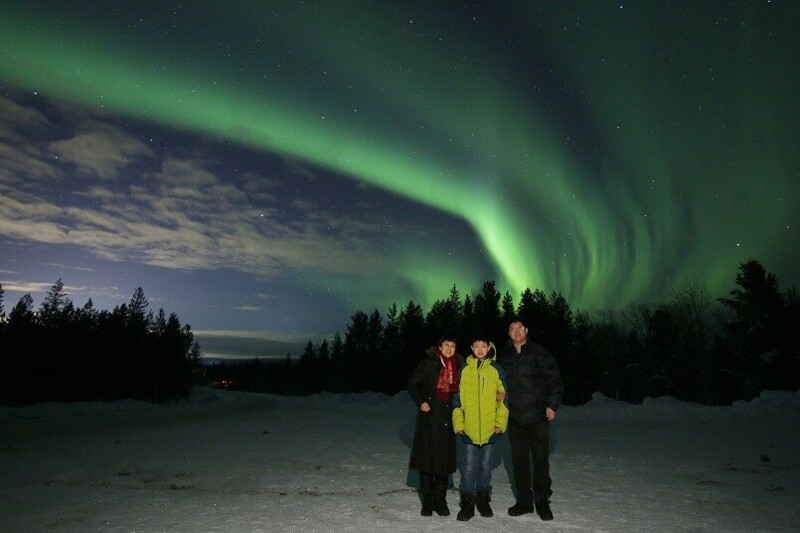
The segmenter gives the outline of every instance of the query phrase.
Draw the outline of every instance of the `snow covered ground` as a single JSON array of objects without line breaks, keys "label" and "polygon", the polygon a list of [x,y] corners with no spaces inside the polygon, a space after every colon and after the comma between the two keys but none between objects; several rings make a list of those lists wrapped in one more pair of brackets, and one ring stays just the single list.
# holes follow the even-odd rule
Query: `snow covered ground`
[{"label": "snow covered ground", "polygon": [[[420,517],[414,474],[407,469],[415,409],[405,392],[393,397],[376,394],[342,395],[325,394],[293,398],[196,388],[190,402],[164,406],[128,401],[110,403],[46,404],[22,408],[0,408],[0,530],[5,532],[86,531],[364,532],[539,531],[800,531],[800,392],[766,392],[758,398],[729,407],[706,407],[661,398],[637,406],[616,402],[598,395],[587,406],[562,408],[552,428],[553,522],[544,523],[534,515],[512,518],[505,511],[514,502],[509,482],[510,458],[507,440],[501,442],[494,477],[493,518],[476,517],[464,524],[451,517]],[[448,498],[452,512],[457,509],[457,491],[452,488]]]}]

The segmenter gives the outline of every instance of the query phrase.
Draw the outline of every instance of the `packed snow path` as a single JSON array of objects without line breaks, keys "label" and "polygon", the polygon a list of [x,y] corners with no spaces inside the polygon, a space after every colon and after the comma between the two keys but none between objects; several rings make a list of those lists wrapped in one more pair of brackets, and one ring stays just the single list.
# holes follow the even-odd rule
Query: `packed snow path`
[{"label": "packed snow path", "polygon": [[642,406],[616,402],[598,395],[587,406],[562,408],[552,427],[553,520],[545,524],[534,515],[512,518],[505,513],[514,500],[509,482],[510,458],[507,440],[501,441],[494,476],[493,519],[477,516],[467,523],[456,523],[457,490],[449,491],[450,517],[420,517],[414,474],[407,469],[415,409],[405,393],[392,397],[376,394],[341,395],[323,394],[299,399],[197,388],[190,402],[161,406],[131,401],[109,403],[55,404],[0,409],[0,525],[3,532],[60,531],[226,531],[447,532],[456,531],[688,531],[796,531],[800,522],[800,393],[765,393],[753,401],[712,408],[665,399],[647,400]]}]

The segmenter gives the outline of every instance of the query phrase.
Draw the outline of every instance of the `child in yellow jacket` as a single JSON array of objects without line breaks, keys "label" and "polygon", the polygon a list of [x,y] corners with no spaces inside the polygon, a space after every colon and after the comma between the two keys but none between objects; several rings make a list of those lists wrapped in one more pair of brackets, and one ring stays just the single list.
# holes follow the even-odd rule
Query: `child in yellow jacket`
[{"label": "child in yellow jacket", "polygon": [[508,408],[505,396],[506,388],[506,374],[495,360],[495,348],[485,335],[475,335],[471,346],[472,352],[460,372],[459,391],[454,397],[453,422],[454,431],[459,434],[464,445],[464,462],[462,468],[460,485],[461,499],[461,509],[457,516],[458,520],[465,521],[473,517],[476,504],[481,516],[488,517],[494,516],[489,504],[491,491],[491,474],[493,443],[506,431],[508,420]]}]

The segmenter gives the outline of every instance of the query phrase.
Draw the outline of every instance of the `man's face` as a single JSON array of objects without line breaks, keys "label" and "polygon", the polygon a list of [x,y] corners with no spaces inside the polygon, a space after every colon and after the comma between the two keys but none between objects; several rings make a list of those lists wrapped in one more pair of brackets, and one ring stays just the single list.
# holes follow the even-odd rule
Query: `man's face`
[{"label": "man's face", "polygon": [[440,350],[444,357],[451,357],[455,354],[456,348],[456,343],[451,341],[445,341],[440,344]]},{"label": "man's face", "polygon": [[509,335],[512,341],[516,344],[520,344],[524,343],[527,339],[527,328],[520,322],[513,322],[509,327]]},{"label": "man's face", "polygon": [[471,347],[473,353],[478,359],[482,359],[486,358],[489,350],[489,346],[487,342],[481,340],[477,340],[472,343]]}]

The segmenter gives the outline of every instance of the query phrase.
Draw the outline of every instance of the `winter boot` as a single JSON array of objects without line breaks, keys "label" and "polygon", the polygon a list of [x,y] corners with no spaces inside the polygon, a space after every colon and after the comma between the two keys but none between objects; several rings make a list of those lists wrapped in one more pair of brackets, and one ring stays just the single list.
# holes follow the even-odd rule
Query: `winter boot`
[{"label": "winter boot", "polygon": [[523,503],[518,502],[508,509],[508,516],[519,516],[530,513],[534,513],[534,508],[532,504],[528,505]]},{"label": "winter boot", "polygon": [[422,506],[420,514],[423,516],[432,516],[433,506],[433,476],[429,474],[420,474],[420,494]]},{"label": "winter boot", "polygon": [[440,516],[450,516],[450,511],[446,502],[447,484],[447,477],[435,476],[433,481],[432,492],[432,510]]},{"label": "winter boot", "polygon": [[460,510],[457,515],[457,520],[462,521],[468,521],[474,516],[476,496],[473,494],[461,493],[460,498]]},{"label": "winter boot", "polygon": [[541,497],[536,499],[536,511],[540,518],[544,521],[549,521],[554,519],[553,514],[550,508],[549,499],[545,497]]},{"label": "winter boot", "polygon": [[491,501],[489,493],[485,492],[478,492],[475,500],[477,509],[479,513],[482,517],[493,517],[493,512],[489,504],[490,500]]}]

